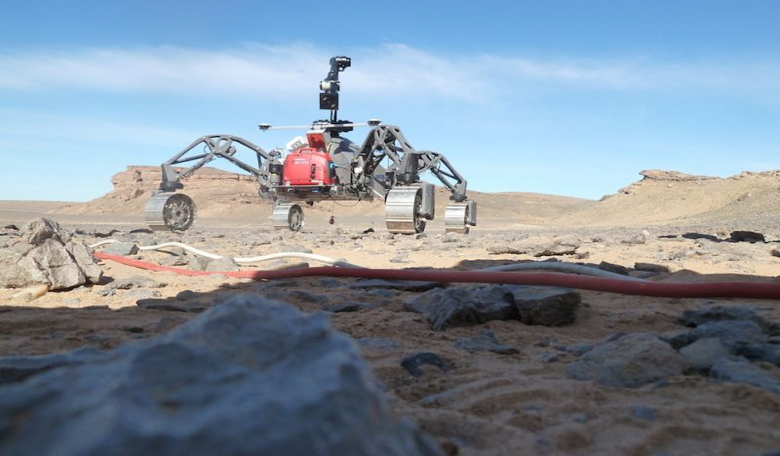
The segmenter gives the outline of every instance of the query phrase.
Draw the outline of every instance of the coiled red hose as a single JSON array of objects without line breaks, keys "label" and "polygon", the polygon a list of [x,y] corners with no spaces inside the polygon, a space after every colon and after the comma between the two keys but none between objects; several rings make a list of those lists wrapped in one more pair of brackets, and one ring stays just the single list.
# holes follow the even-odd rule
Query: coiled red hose
[{"label": "coiled red hose", "polygon": [[750,282],[729,281],[725,282],[684,283],[667,283],[647,281],[626,281],[613,279],[556,273],[501,272],[477,271],[463,271],[447,269],[412,270],[325,267],[303,268],[283,270],[267,270],[220,272],[193,271],[186,269],[165,266],[106,253],[95,252],[94,256],[99,259],[113,261],[130,266],[158,272],[171,272],[182,275],[194,276],[223,275],[231,277],[264,280],[316,277],[362,278],[396,280],[470,283],[512,284],[558,286],[597,291],[633,295],[674,298],[735,298],[780,299],[780,283]]}]

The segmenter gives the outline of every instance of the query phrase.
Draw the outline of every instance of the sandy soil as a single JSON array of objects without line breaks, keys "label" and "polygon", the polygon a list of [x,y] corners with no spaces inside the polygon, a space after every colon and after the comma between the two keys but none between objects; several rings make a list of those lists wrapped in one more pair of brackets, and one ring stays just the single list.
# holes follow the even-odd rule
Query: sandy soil
[{"label": "sandy soil", "polygon": [[[712,382],[699,375],[680,375],[663,384],[631,389],[612,388],[568,379],[564,367],[575,357],[554,347],[596,342],[616,332],[664,332],[681,328],[674,318],[684,310],[716,305],[754,306],[767,318],[780,322],[780,310],[774,301],[752,300],[643,298],[585,291],[576,324],[555,329],[506,321],[434,332],[420,315],[404,310],[403,303],[415,294],[411,292],[353,289],[351,280],[315,279],[262,283],[219,276],[193,279],[168,273],[153,273],[103,261],[106,279],[100,284],[48,294],[26,305],[9,302],[13,290],[0,290],[0,355],[50,354],[88,345],[103,349],[160,334],[198,315],[194,312],[155,309],[174,303],[197,310],[192,304],[215,305],[230,295],[249,292],[287,301],[308,312],[343,302],[361,302],[367,307],[355,312],[330,314],[334,327],[356,338],[380,338],[398,342],[398,349],[363,348],[364,355],[387,390],[395,412],[415,419],[430,435],[457,446],[463,455],[514,454],[760,454],[780,447],[780,396],[749,385]],[[77,213],[54,204],[0,202],[0,224],[20,223],[37,215],[51,216],[88,243],[111,237],[145,245],[176,239],[220,254],[244,256],[301,248],[373,268],[446,267],[470,268],[534,259],[526,255],[490,255],[487,248],[532,235],[573,234],[582,241],[577,256],[560,257],[561,261],[598,263],[605,261],[631,268],[638,261],[668,266],[673,272],[652,277],[659,281],[743,279],[778,282],[780,260],[770,252],[780,246],[777,215],[780,204],[771,192],[780,182],[763,175],[740,179],[716,181],[651,181],[597,203],[565,200],[563,208],[541,197],[522,206],[528,217],[501,218],[491,209],[469,235],[447,243],[441,220],[430,224],[425,237],[387,235],[380,214],[338,213],[336,226],[326,224],[326,214],[310,214],[303,233],[272,232],[267,212],[258,210],[235,217],[202,217],[188,234],[129,232],[144,226],[140,216],[131,214]],[[501,343],[518,348],[519,354],[470,353],[452,346],[457,339],[474,336],[489,327]],[[100,293],[113,280],[141,275],[167,284],[152,297],[121,290],[111,297]],[[411,377],[399,364],[405,356],[423,351],[438,353],[451,366],[447,372],[425,367],[422,377]],[[766,234],[767,244],[732,243],[681,236],[689,232],[724,238],[724,230],[751,229]],[[632,416],[631,408],[638,405],[655,408],[657,418],[649,421]],[[172,254],[148,251],[138,258],[164,262]],[[184,302],[176,296],[187,289],[197,293]],[[558,354],[556,362],[543,362],[541,355]],[[495,203],[496,211],[513,202]],[[283,262],[254,267],[283,267]],[[644,243],[625,242],[642,236]],[[779,376],[780,369],[764,366]],[[376,232],[361,235],[369,227]]]}]

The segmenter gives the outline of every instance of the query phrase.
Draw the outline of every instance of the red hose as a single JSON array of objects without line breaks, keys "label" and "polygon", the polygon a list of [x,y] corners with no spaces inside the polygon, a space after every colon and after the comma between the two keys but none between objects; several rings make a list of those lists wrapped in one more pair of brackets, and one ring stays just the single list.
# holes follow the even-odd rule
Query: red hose
[{"label": "red hose", "polygon": [[110,254],[95,252],[94,256],[99,259],[108,260],[135,267],[160,272],[172,272],[178,274],[192,276],[223,275],[231,277],[264,280],[312,277],[335,277],[419,281],[510,284],[558,286],[589,290],[634,295],[675,298],[712,298],[716,297],[770,299],[780,299],[780,283],[747,282],[665,283],[646,281],[628,281],[570,274],[548,273],[465,271],[446,269],[412,270],[324,267],[290,269],[286,270],[266,270],[223,272],[208,272],[169,267]]}]

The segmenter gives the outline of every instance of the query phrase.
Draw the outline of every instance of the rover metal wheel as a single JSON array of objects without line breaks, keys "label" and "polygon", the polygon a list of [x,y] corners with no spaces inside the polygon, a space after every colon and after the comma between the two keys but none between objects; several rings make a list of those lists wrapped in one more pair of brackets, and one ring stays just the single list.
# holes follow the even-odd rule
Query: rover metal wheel
[{"label": "rover metal wheel", "polygon": [[304,219],[303,209],[298,204],[288,203],[281,203],[274,206],[272,217],[273,227],[278,230],[287,229],[291,231],[300,231],[303,225]]},{"label": "rover metal wheel", "polygon": [[154,230],[163,230],[184,231],[188,229],[194,221],[196,213],[196,207],[191,198],[184,194],[169,192],[161,192],[151,197],[146,206],[145,211],[145,218],[149,227]]},{"label": "rover metal wheel", "polygon": [[455,204],[451,204],[446,207],[445,214],[445,232],[449,233],[450,232],[463,234],[467,234],[469,231],[469,227],[467,223],[469,216],[469,209],[467,203],[457,203]]},{"label": "rover metal wheel", "polygon": [[421,233],[425,230],[426,224],[426,220],[420,215],[420,211],[422,204],[422,197],[420,188],[415,186],[396,186],[388,192],[385,204],[385,217],[388,230],[392,233],[412,234],[417,233]]}]

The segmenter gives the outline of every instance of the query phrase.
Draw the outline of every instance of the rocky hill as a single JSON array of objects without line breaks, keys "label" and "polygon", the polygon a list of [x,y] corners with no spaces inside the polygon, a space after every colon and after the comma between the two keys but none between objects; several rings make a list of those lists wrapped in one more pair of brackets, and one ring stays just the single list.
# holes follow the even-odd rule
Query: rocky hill
[{"label": "rocky hill", "polygon": [[580,226],[637,225],[677,222],[703,222],[722,223],[761,218],[769,214],[780,214],[780,171],[746,172],[726,178],[692,175],[673,171],[647,170],[641,172],[642,179],[620,190],[615,194],[604,197],[597,203],[554,219],[551,224]]},{"label": "rocky hill", "polygon": [[[184,192],[192,198],[198,207],[199,215],[205,217],[218,217],[241,218],[255,214],[259,211],[271,211],[271,202],[258,197],[257,181],[251,176],[205,167],[184,181],[185,187]],[[595,202],[590,200],[561,196],[530,193],[486,193],[469,191],[469,197],[477,201],[480,218],[511,219],[516,222],[537,223],[588,207]],[[142,214],[145,205],[152,192],[157,189],[161,180],[161,168],[150,166],[128,166],[126,170],[116,174],[111,179],[114,189],[105,195],[86,203],[71,204],[57,209],[55,213],[80,215],[129,214]],[[323,202],[316,205],[312,210],[347,215],[370,214],[380,214],[384,211],[382,201],[376,200],[374,202],[357,204],[351,201]],[[443,215],[449,193],[444,188],[437,188],[436,203],[438,218]]]}]

